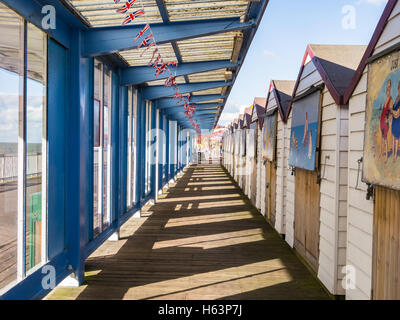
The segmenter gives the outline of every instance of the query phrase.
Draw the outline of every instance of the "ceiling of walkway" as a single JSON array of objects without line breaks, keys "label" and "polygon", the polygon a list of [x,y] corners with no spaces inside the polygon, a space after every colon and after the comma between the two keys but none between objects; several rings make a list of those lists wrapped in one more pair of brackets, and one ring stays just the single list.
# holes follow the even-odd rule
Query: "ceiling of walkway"
[{"label": "ceiling of walkway", "polygon": [[[136,0],[134,7],[131,11],[144,8],[145,14],[137,18],[129,25],[121,27],[121,23],[125,15],[115,11],[124,4],[125,0],[116,5],[113,0],[64,0],[91,30],[111,30],[125,28],[131,28],[133,37],[134,30],[147,24],[151,26],[160,26],[161,33],[165,41],[157,40],[160,54],[165,61],[173,61],[178,63],[177,72],[177,85],[185,85],[185,94],[197,97],[196,111],[194,117],[202,129],[212,129],[217,123],[263,14],[269,0],[221,0],[217,1],[205,0]],[[148,63],[152,56],[152,49],[141,56],[142,50],[135,48],[115,48],[114,54],[125,64],[127,69],[144,71],[148,67]],[[154,100],[171,96],[168,92],[161,94],[155,91],[160,90],[166,80],[144,77],[133,80],[128,77],[124,84],[154,88],[148,98]],[[171,116],[185,126],[191,127],[183,112],[175,112]],[[170,36],[171,42],[165,34],[170,30],[178,35]],[[197,33],[192,30],[185,35],[185,29],[199,29]],[[158,104],[158,108],[167,108],[171,106]],[[199,28],[190,23],[202,23]]]}]

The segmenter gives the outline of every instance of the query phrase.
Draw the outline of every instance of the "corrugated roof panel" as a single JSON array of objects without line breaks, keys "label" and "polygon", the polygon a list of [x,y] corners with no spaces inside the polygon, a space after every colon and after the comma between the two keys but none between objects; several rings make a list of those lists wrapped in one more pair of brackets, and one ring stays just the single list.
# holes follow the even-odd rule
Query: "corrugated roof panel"
[{"label": "corrugated roof panel", "polygon": [[177,44],[181,54],[183,62],[191,62],[211,60],[228,60],[231,58],[234,45],[234,38],[236,34],[235,32],[229,32],[210,36],[202,37],[190,40],[178,41]]},{"label": "corrugated roof panel", "polygon": [[[121,8],[125,3],[125,1],[121,1],[118,5],[111,0],[106,1],[102,0],[98,1],[92,0],[65,0],[69,3],[78,11],[82,18],[87,21],[90,26],[94,27],[117,26],[121,25],[126,15],[121,13],[116,12],[116,9]],[[136,2],[133,8],[131,11],[137,10],[143,7],[145,11],[145,14],[135,19],[131,24],[161,23],[163,22],[155,0],[141,0]]]},{"label": "corrugated roof panel", "polygon": [[222,92],[222,88],[215,88],[213,89],[203,90],[195,92],[193,92],[193,95],[200,95],[217,94],[221,94]]},{"label": "corrugated roof panel", "polygon": [[[142,49],[136,49],[125,51],[120,52],[120,55],[132,66],[144,66],[148,65],[149,61],[150,61],[153,55],[153,48],[148,49],[142,56],[145,49],[141,48]],[[175,53],[171,44],[165,44],[163,45],[159,45],[158,48],[160,54],[165,62],[177,62],[177,57],[176,59]]]},{"label": "corrugated roof panel", "polygon": [[225,79],[225,73],[226,69],[219,69],[217,70],[200,73],[194,74],[188,76],[189,80],[189,82],[197,82],[216,81],[224,81]]},{"label": "corrugated roof panel", "polygon": [[[167,79],[160,79],[162,80],[157,80],[149,82],[146,83],[146,85],[150,86],[163,85],[164,85],[164,84],[166,80]],[[179,84],[185,84],[186,82],[184,77],[177,77],[176,79],[176,83]]]},{"label": "corrugated roof panel", "polygon": [[208,0],[194,0],[190,1],[186,0],[163,0],[169,16],[170,21],[195,20],[220,18],[239,17],[243,17],[246,13],[249,2],[249,0],[222,0],[218,1]]}]

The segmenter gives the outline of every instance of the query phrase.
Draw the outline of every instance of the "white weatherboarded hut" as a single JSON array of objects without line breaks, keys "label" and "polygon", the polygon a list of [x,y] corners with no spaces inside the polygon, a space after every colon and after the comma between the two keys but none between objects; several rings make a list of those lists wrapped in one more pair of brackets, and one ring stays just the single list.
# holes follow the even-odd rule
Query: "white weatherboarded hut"
[{"label": "white weatherboarded hut", "polygon": [[[288,112],[289,106],[295,83],[294,81],[271,80],[266,106],[266,113],[276,110],[278,112],[277,119],[275,157],[272,168],[267,165],[267,161],[262,157],[263,143],[262,139],[263,135],[261,131],[261,138],[259,151],[260,156],[263,160],[261,168],[261,182],[259,186],[261,189],[260,195],[261,211],[264,216],[268,217],[268,208],[274,209],[274,218],[273,225],[279,234],[285,234],[287,198],[286,193],[288,173],[288,163],[289,145],[290,127],[288,128],[286,117]],[[271,181],[267,181],[267,177],[266,172],[267,168],[275,170],[276,183],[271,183]],[[269,194],[269,199],[273,200],[276,202],[268,207],[268,192],[274,192],[275,196]],[[275,190],[269,190],[272,184]],[[268,182],[268,189],[266,187]]]},{"label": "white weatherboarded hut", "polygon": [[[365,51],[366,46],[308,45],[292,98],[293,109],[298,106],[312,95],[320,92],[319,97],[320,101],[316,103],[315,110],[320,110],[319,117],[319,134],[317,138],[316,171],[311,171],[295,168],[295,176],[287,172],[286,195],[286,222],[285,229],[287,242],[299,252],[317,273],[318,277],[329,291],[335,295],[343,295],[342,281],[343,275],[341,271],[346,262],[347,190],[348,178],[347,174],[348,156],[348,106],[344,104],[344,94]],[[287,126],[291,126],[293,111],[288,116]]]},{"label": "white weatherboarded hut", "polygon": [[252,201],[256,208],[261,211],[262,207],[261,202],[261,198],[265,191],[261,187],[262,183],[261,174],[263,166],[262,153],[262,139],[263,117],[264,113],[265,115],[266,98],[261,98],[259,97],[254,99],[253,106],[252,116],[251,121],[254,125],[255,122],[257,127],[255,135],[256,143],[256,167],[252,173],[253,181],[252,183],[253,191],[251,192],[252,196]]},{"label": "white weatherboarded hut", "polygon": [[[367,200],[368,185],[362,182],[359,168],[361,158],[365,157],[364,150],[365,120],[367,104],[368,86],[368,73],[370,64],[389,56],[400,49],[400,3],[396,0],[390,0],[387,5],[370,43],[345,96],[345,102],[348,101],[350,122],[349,126],[348,199],[347,240],[347,265],[354,268],[355,281],[354,286],[349,286],[346,291],[346,299],[400,299],[400,284],[399,280],[400,256],[400,249],[399,230],[400,226],[399,192],[380,187],[375,188],[375,196]],[[395,71],[400,66],[397,62],[391,70]],[[393,82],[392,87],[396,88],[393,92],[397,91],[397,84]],[[396,94],[392,98],[396,100]],[[393,145],[389,142],[389,148]]]}]

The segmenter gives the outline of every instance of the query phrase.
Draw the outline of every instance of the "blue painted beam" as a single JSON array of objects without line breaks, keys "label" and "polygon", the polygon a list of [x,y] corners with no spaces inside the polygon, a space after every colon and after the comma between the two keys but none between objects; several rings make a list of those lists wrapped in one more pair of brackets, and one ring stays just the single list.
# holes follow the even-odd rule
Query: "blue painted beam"
[{"label": "blue painted beam", "polygon": [[[202,104],[194,104],[196,110],[212,109],[216,109],[221,105],[217,103],[204,103]],[[180,106],[176,106],[165,109],[163,109],[163,113],[166,114],[172,114],[180,110],[184,111],[184,108],[181,104]]]},{"label": "blue painted beam", "polygon": [[[226,18],[222,19],[216,19],[193,21],[186,21],[156,24],[152,24],[151,28],[158,44],[164,44],[173,41],[177,41],[216,34],[252,28],[255,24],[252,20],[248,22],[241,22],[239,18]],[[134,43],[135,36],[143,29],[144,25],[132,25],[130,26],[122,26],[98,28],[91,28],[86,31],[85,36],[84,48],[83,52],[84,56],[95,56],[104,55],[137,48],[138,43]]]},{"label": "blue painted beam", "polygon": [[[233,63],[228,60],[221,60],[217,61],[208,61],[188,63],[184,63],[180,64],[176,67],[169,67],[172,73],[177,76],[181,76],[199,73],[221,69],[226,68],[236,68],[238,65],[238,63]],[[142,66],[138,67],[131,67],[123,69],[121,73],[122,81],[121,79],[122,85],[128,86],[137,85],[147,82],[169,78],[170,74],[169,73],[165,73],[156,78],[154,68],[150,66]]]},{"label": "blue painted beam", "polygon": [[[191,96],[190,98],[190,102],[196,104],[204,102],[216,100],[225,98],[225,96],[220,95],[216,94],[213,94],[209,95],[203,95]],[[184,106],[184,102],[178,102],[177,104],[177,100],[173,98],[164,98],[157,100],[157,105],[159,109],[165,109],[178,106]]]},{"label": "blue painted beam", "polygon": [[164,0],[155,0],[159,10],[160,14],[162,18],[163,22],[169,22],[169,17],[168,13],[164,4]]},{"label": "blue painted beam", "polygon": [[[204,82],[179,85],[179,90],[181,94],[217,88],[228,86],[230,86],[233,84],[231,82],[219,81],[215,81],[213,82]],[[152,86],[143,88],[143,93],[144,99],[151,100],[159,99],[161,98],[173,96],[176,92],[174,88],[170,87],[160,86]]]}]

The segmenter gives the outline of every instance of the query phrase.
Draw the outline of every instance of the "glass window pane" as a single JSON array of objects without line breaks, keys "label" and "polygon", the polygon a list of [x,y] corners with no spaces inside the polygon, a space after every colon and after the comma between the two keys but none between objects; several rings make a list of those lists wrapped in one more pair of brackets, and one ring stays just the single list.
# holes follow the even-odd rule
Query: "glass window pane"
[{"label": "glass window pane", "polygon": [[109,165],[111,158],[111,106],[112,74],[110,70],[106,70],[104,80],[104,106],[103,110],[104,114],[103,131],[103,229],[108,227],[110,224],[110,197],[109,193],[110,187],[110,173],[111,168]]},{"label": "glass window pane", "polygon": [[131,175],[132,169],[131,165],[132,151],[132,89],[130,86],[128,89],[128,101],[127,106],[128,110],[127,117],[127,123],[126,121],[127,127],[127,173],[127,208],[131,207],[132,203],[131,181]]},{"label": "glass window pane", "polygon": [[42,174],[42,155],[46,156],[46,150],[41,150],[47,146],[43,141],[44,136],[45,122],[44,114],[46,105],[47,55],[47,36],[40,30],[31,24],[28,24],[27,33],[27,71],[26,124],[26,214],[26,257],[27,271],[41,262],[41,231],[43,215],[42,204],[42,186],[45,186],[45,178]]},{"label": "glass window pane", "polygon": [[132,187],[131,188],[132,195],[131,200],[132,198],[132,203],[136,203],[136,161],[135,163],[136,157],[136,130],[137,108],[137,92],[135,89],[133,96],[133,103],[132,124],[132,147],[131,168],[132,168],[131,175],[131,183]]},{"label": "glass window pane", "polygon": [[99,170],[101,163],[101,131],[102,129],[101,122],[102,90],[103,77],[102,76],[103,72],[102,65],[99,61],[95,60],[94,67],[94,94],[95,98],[94,103],[94,117],[93,134],[94,138],[93,159],[93,236],[96,237],[101,231],[101,215],[102,201],[99,188],[102,184],[102,170]]},{"label": "glass window pane", "polygon": [[0,23],[0,81],[1,85],[0,94],[0,289],[17,279],[17,235],[18,193],[17,189],[18,183],[18,117],[20,105],[22,108],[22,89],[21,82],[23,74],[23,20],[18,17],[15,13],[0,3],[0,12],[1,16]]}]

